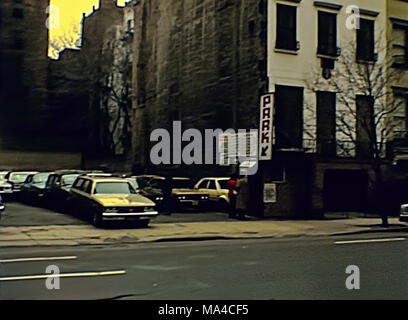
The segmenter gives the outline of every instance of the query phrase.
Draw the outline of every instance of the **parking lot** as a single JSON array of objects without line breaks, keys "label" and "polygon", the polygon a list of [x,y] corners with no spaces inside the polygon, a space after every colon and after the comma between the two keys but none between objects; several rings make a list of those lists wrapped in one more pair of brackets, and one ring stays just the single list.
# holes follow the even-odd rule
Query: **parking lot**
[{"label": "parking lot", "polygon": [[[89,224],[89,222],[74,216],[36,206],[19,203],[19,202],[6,202],[6,210],[2,215],[0,222],[0,226],[36,226],[59,225],[78,225]],[[160,215],[151,221],[151,223],[199,222],[208,221],[228,221],[228,214],[219,212],[201,212],[194,210],[187,210],[184,212],[180,212],[169,215]]]}]

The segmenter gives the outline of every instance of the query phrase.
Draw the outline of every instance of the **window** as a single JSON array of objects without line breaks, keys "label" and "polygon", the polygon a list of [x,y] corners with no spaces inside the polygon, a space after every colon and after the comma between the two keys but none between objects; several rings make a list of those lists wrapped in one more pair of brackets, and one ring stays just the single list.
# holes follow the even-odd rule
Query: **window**
[{"label": "window", "polygon": [[319,11],[318,14],[318,54],[333,56],[338,56],[337,43],[337,15],[334,13]]},{"label": "window", "polygon": [[395,109],[393,115],[393,119],[394,119],[393,123],[394,137],[397,138],[406,138],[408,130],[408,119],[407,115],[408,107],[408,89],[400,89],[394,91]]},{"label": "window", "polygon": [[12,14],[14,18],[20,19],[24,18],[24,12],[22,8],[14,8]]},{"label": "window", "polygon": [[275,145],[278,149],[287,148],[303,148],[303,142],[303,88],[277,85],[275,89],[275,134],[276,136]]},{"label": "window", "polygon": [[81,190],[85,192],[86,193],[90,194],[91,192],[92,185],[91,181],[88,180],[87,179],[81,187]]},{"label": "window", "polygon": [[204,180],[198,185],[198,189],[206,189],[208,181],[209,180]]},{"label": "window", "polygon": [[370,136],[375,129],[373,121],[373,99],[369,96],[360,95],[356,97],[357,124],[356,122],[356,156],[359,158],[368,158],[372,155],[371,148],[371,141]]},{"label": "window", "polygon": [[11,46],[11,48],[16,50],[20,50],[24,49],[24,42],[23,33],[20,31],[14,31],[13,34],[13,40]]},{"label": "window", "polygon": [[80,186],[83,184],[84,180],[85,179],[79,178],[81,179],[77,179],[73,185],[72,188],[80,190]]},{"label": "window", "polygon": [[374,26],[375,22],[374,20],[369,20],[360,18],[360,29],[357,29],[357,47],[356,51],[357,57],[356,57],[358,61],[374,61],[375,59],[374,49],[375,35],[374,36],[375,30]]},{"label": "window", "polygon": [[209,182],[208,189],[216,190],[216,185],[214,180],[210,180]]},{"label": "window", "polygon": [[297,8],[294,6],[285,5],[281,4],[277,4],[277,25],[276,44],[276,48],[280,49],[293,50],[298,50],[296,37],[297,27],[297,20],[296,12]]},{"label": "window", "polygon": [[336,113],[336,94],[331,92],[326,92],[320,91],[316,93],[317,113],[317,151],[320,155],[325,156],[336,156],[336,121],[335,117]]},{"label": "window", "polygon": [[408,26],[398,25],[394,25],[393,29],[392,42],[393,40],[392,47],[392,54],[395,67],[403,67],[408,68]]},{"label": "window", "polygon": [[129,183],[125,182],[97,182],[95,186],[94,194],[135,194],[136,192]]}]

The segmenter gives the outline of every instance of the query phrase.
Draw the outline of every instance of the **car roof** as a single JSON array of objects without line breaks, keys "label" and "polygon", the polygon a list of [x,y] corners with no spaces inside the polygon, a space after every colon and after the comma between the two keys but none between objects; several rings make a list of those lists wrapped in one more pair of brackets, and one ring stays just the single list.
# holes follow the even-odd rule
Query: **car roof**
[{"label": "car roof", "polygon": [[125,178],[115,177],[103,177],[99,176],[95,177],[93,176],[89,176],[83,175],[85,176],[80,176],[79,178],[90,180],[94,182],[128,182],[130,181]]},{"label": "car roof", "polygon": [[86,172],[82,170],[57,170],[52,173],[56,175],[60,175],[77,174],[82,174]]},{"label": "car roof", "polygon": [[11,174],[36,174],[40,172],[37,171],[15,171],[11,172]]}]

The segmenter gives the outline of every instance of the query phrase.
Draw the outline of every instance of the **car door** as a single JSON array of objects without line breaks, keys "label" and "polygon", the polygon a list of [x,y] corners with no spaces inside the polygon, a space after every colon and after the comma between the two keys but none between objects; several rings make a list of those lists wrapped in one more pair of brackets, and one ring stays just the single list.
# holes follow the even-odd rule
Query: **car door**
[{"label": "car door", "polygon": [[81,207],[81,211],[84,215],[85,216],[89,217],[91,216],[94,209],[94,203],[92,199],[91,198],[92,181],[90,180],[85,179],[85,180],[80,187],[81,196],[79,202]]},{"label": "car door", "polygon": [[198,183],[196,187],[199,191],[202,191],[207,193],[208,191],[208,184],[209,180],[208,179],[204,179]]},{"label": "car door", "polygon": [[76,213],[81,213],[82,209],[83,197],[81,189],[85,181],[86,180],[82,178],[78,178],[74,183],[71,189],[70,194],[70,200],[69,198],[70,205]]},{"label": "car door", "polygon": [[218,199],[218,194],[216,185],[216,181],[214,180],[209,180],[207,187],[207,191],[209,195],[209,199],[212,201],[217,201]]}]

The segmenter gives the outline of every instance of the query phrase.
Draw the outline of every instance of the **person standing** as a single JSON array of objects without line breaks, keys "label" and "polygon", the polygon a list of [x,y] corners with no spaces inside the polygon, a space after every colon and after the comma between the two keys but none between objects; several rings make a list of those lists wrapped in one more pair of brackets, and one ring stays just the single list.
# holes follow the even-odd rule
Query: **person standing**
[{"label": "person standing", "polygon": [[237,181],[237,187],[239,191],[236,202],[236,211],[238,214],[238,219],[241,220],[245,220],[245,213],[247,212],[248,202],[249,189],[248,188],[248,181],[247,176],[244,176]]},{"label": "person standing", "polygon": [[233,174],[227,184],[228,185],[229,209],[229,218],[235,218],[236,213],[236,209],[237,189],[237,175],[235,174]]},{"label": "person standing", "polygon": [[166,175],[162,185],[163,203],[164,209],[163,214],[166,215],[171,215],[173,208],[172,190],[173,188],[172,182],[172,178],[170,175]]}]

